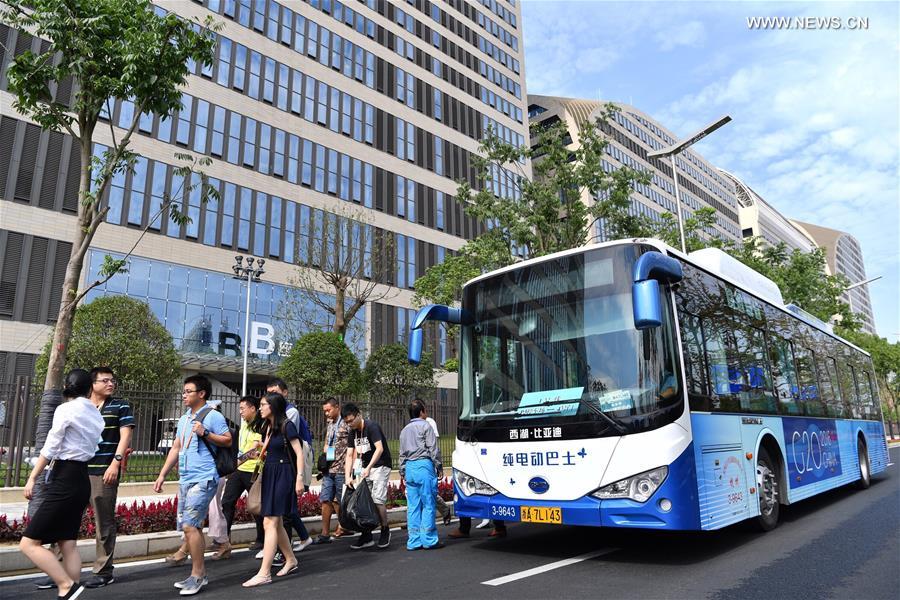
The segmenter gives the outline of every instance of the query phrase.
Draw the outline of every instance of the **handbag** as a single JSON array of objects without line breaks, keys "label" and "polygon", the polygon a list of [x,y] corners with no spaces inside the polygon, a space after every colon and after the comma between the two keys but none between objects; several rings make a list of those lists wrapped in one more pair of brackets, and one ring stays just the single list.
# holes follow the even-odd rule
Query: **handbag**
[{"label": "handbag", "polygon": [[260,475],[260,471],[264,462],[266,450],[271,436],[271,432],[266,440],[265,444],[261,450],[258,462],[251,477],[251,486],[248,495],[246,506],[248,512],[255,517],[261,516],[262,508],[262,478]]}]

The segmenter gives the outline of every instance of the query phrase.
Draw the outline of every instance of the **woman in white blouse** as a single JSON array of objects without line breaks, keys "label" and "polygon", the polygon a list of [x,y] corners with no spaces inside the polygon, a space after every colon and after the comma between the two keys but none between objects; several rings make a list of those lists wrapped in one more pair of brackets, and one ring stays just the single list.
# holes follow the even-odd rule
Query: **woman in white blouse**
[{"label": "woman in white blouse", "polygon": [[[76,544],[82,516],[90,497],[90,482],[87,469],[88,461],[95,455],[104,425],[104,418],[88,398],[92,385],[90,374],[81,368],[67,373],[63,393],[67,400],[56,409],[51,430],[27,482],[24,492],[26,499],[31,500],[36,478],[42,475],[48,464],[52,464],[42,502],[27,527],[20,542],[20,551],[55,582],[61,599],[72,600],[78,597],[84,589],[79,583],[81,563]],[[62,563],[58,562],[56,556],[41,545],[56,542],[63,556]]]}]

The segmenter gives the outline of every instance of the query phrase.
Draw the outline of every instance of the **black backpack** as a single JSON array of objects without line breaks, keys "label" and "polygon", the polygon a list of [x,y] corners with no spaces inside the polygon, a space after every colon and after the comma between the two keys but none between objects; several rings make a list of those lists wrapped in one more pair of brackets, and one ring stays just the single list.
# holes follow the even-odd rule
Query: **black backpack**
[{"label": "black backpack", "polygon": [[[234,427],[226,420],[231,438],[231,447],[220,447],[209,444],[205,438],[200,439],[214,458],[217,472],[220,477],[226,477],[235,472],[238,465],[237,459],[238,453],[238,435]],[[214,409],[211,407],[207,407],[195,416],[195,420],[202,423],[208,414]]]}]

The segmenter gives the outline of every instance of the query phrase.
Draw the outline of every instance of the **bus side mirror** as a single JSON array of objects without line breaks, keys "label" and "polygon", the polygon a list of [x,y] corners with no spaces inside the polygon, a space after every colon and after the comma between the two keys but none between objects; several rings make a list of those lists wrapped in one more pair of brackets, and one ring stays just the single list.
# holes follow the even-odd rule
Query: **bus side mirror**
[{"label": "bus side mirror", "polygon": [[470,312],[462,308],[433,304],[424,307],[417,312],[410,331],[408,346],[408,361],[413,364],[419,364],[421,360],[423,341],[423,333],[421,328],[425,322],[430,320],[460,325],[469,325],[474,324],[474,318]]},{"label": "bus side mirror", "polygon": [[642,255],[635,263],[633,270],[632,299],[633,303],[633,318],[635,326],[638,330],[643,330],[658,327],[662,324],[662,312],[659,297],[659,283],[675,284],[683,279],[683,269],[678,261],[657,251],[650,251]]},{"label": "bus side mirror", "polygon": [[633,318],[636,329],[641,330],[659,327],[662,322],[661,306],[659,300],[659,282],[653,279],[632,283]]},{"label": "bus side mirror", "polygon": [[408,346],[408,362],[415,364],[419,364],[421,361],[421,357],[423,349],[423,330],[419,328],[420,329],[412,329],[410,332]]}]

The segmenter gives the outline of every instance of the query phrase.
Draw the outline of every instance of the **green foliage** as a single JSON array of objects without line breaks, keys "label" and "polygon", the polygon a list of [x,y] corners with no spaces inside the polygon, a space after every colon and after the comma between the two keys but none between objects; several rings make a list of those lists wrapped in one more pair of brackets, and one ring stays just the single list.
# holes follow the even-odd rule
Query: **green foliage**
[{"label": "green foliage", "polygon": [[298,394],[349,396],[359,392],[361,383],[361,373],[358,359],[344,343],[340,335],[334,332],[312,332],[304,335],[294,344],[290,354],[279,366],[278,375],[286,380]]},{"label": "green foliage", "polygon": [[458,372],[459,368],[459,359],[455,357],[451,357],[446,360],[443,365],[443,369],[448,372]]},{"label": "green foliage", "polygon": [[900,343],[890,343],[884,338],[857,331],[849,331],[842,328],[837,332],[848,340],[870,353],[872,358],[881,398],[881,402],[885,421],[900,421]]},{"label": "green foliage", "polygon": [[429,353],[425,352],[419,365],[410,364],[407,358],[407,350],[403,344],[395,343],[382,346],[374,350],[368,358],[363,374],[365,386],[371,398],[377,401],[390,402],[398,406],[402,405],[416,397],[426,394],[434,390],[436,386],[432,364],[433,358]]},{"label": "green foliage", "polygon": [[[170,334],[151,311],[145,302],[123,296],[105,296],[80,306],[76,309],[65,369],[80,368],[90,369],[97,366],[108,366],[113,369],[122,387],[161,390],[168,390],[180,376],[181,362]],[[36,369],[37,379],[42,382],[46,375],[51,343],[49,339],[38,359]]]},{"label": "green foliage", "polygon": [[842,275],[826,275],[825,249],[818,248],[811,252],[805,252],[795,249],[789,251],[784,243],[774,246],[763,246],[758,238],[751,238],[739,246],[730,247],[729,251],[734,257],[775,282],[778,286],[786,303],[794,303],[820,319],[827,322],[835,315],[839,315],[840,326],[845,330],[854,331],[860,327],[859,320],[852,312],[847,304],[839,299],[848,282]]}]

